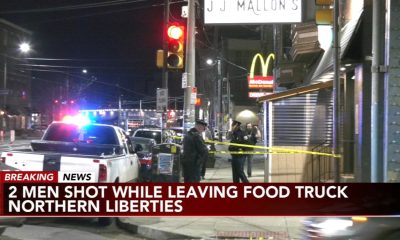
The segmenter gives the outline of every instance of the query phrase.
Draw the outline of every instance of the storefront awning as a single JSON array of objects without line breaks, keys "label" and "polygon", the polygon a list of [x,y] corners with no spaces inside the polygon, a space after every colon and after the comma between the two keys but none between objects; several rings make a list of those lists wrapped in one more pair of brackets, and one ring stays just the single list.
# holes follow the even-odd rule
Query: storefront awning
[{"label": "storefront awning", "polygon": [[[315,84],[312,84],[287,90],[282,92],[275,93],[265,96],[259,98],[257,102],[274,101],[284,99],[286,98],[309,93],[323,89],[331,88],[333,85],[333,51],[330,47],[323,55],[318,64],[314,72],[311,77],[310,82]],[[341,53],[341,60],[347,51],[351,41],[354,37],[360,24],[361,19],[363,11],[358,12],[360,13],[355,14],[354,18],[350,21],[342,28],[340,33],[341,39],[340,43]]]},{"label": "storefront awning", "polygon": [[275,93],[265,96],[259,98],[257,102],[273,101],[280,100],[285,98],[292,97],[298,95],[305,94],[323,89],[331,88],[333,85],[333,80],[329,80],[329,81],[313,84],[301,87],[295,88],[282,92]]},{"label": "storefront awning", "polygon": [[[339,34],[340,36],[340,58],[342,61],[349,48],[350,44],[352,40],[355,36],[357,32],[361,22],[362,16],[363,11],[358,12],[360,13],[355,14],[354,18],[347,23],[341,30]],[[333,49],[331,46],[323,55],[318,64],[311,78],[311,82],[318,82],[321,76],[323,76],[325,73],[333,71]]]}]

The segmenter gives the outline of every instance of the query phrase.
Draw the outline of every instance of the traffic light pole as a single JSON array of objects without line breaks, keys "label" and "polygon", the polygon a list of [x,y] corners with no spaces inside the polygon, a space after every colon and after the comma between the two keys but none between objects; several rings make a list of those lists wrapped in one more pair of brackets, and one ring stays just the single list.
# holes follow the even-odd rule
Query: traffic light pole
[{"label": "traffic light pole", "polygon": [[[341,97],[340,70],[340,40],[339,36],[340,30],[340,24],[339,20],[340,14],[340,8],[339,0],[334,0],[333,33],[333,68],[334,72],[333,87],[333,101],[332,132],[332,154],[336,155],[340,154],[340,148],[339,144],[340,136],[339,122],[340,116],[340,101]],[[341,158],[334,158],[334,178],[335,182],[340,182]]]},{"label": "traffic light pole", "polygon": [[184,127],[183,125],[185,131],[190,128],[194,126],[195,118],[195,104],[192,100],[192,90],[195,86],[195,0],[188,0],[188,11],[187,26],[186,49],[185,64],[185,68],[187,75],[187,86],[184,91]]},{"label": "traffic light pole", "polygon": [[163,41],[163,59],[162,78],[162,88],[167,88],[168,90],[168,73],[167,67],[168,47],[168,43],[166,35],[167,30],[169,21],[169,0],[164,0],[164,22]]},{"label": "traffic light pole", "polygon": [[[170,9],[169,8],[169,0],[164,0],[164,19],[163,40],[163,58],[162,79],[162,88],[169,90],[168,89],[168,71],[167,67],[168,47],[168,40],[166,34],[168,28],[169,18]],[[161,122],[162,135],[163,135],[164,127],[165,129],[167,120],[166,122],[167,109],[164,109],[162,113]]]}]

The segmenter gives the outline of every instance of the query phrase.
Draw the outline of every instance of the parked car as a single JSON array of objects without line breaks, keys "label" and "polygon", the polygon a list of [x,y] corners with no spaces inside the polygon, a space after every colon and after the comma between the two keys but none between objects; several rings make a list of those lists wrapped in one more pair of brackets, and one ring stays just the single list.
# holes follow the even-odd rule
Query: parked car
[{"label": "parked car", "polygon": [[37,131],[45,131],[47,129],[48,125],[44,124],[40,124],[42,125],[32,125],[31,128],[32,130]]},{"label": "parked car", "polygon": [[162,142],[162,132],[160,128],[139,128],[134,131],[131,136],[134,137],[139,137],[143,138],[154,139],[158,145],[159,144]]},{"label": "parked car", "polygon": [[131,136],[134,137],[140,137],[154,139],[157,144],[168,142],[166,143],[172,143],[174,140],[175,132],[172,130],[166,129],[162,131],[161,128],[139,128],[134,131]]},{"label": "parked car", "polygon": [[324,239],[347,240],[354,240],[358,239],[363,240],[396,240],[400,239],[400,217],[327,217],[314,217],[304,220],[304,240]]},{"label": "parked car", "polygon": [[138,156],[140,164],[140,181],[143,182],[147,182],[151,180],[152,166],[152,150],[155,145],[156,145],[156,141],[154,139],[139,137],[131,137],[132,144],[135,146],[137,156]]}]

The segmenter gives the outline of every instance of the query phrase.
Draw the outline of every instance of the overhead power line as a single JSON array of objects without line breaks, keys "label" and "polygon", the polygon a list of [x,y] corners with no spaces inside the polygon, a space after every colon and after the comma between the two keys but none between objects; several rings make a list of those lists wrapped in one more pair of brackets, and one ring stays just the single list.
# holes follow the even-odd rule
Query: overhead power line
[{"label": "overhead power line", "polygon": [[106,7],[122,5],[149,1],[147,0],[117,0],[115,1],[109,1],[96,3],[86,4],[71,5],[55,7],[43,8],[28,9],[22,10],[18,10],[0,11],[0,14],[4,14],[35,13],[40,13],[49,12],[62,11],[79,10],[93,8]]}]

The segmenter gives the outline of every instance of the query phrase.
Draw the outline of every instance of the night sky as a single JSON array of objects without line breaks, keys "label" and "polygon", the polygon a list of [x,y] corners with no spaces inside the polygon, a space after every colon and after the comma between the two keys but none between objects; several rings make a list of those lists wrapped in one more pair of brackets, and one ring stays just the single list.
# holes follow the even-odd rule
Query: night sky
[{"label": "night sky", "polygon": [[[33,78],[32,85],[34,102],[39,105],[50,97],[56,98],[61,90],[52,90],[51,94],[43,87],[55,83],[64,88],[66,79],[69,79],[71,88],[69,94],[71,98],[86,99],[86,107],[97,107],[116,106],[118,95],[122,94],[125,101],[136,101],[140,99],[154,99],[156,88],[161,86],[161,71],[155,67],[155,56],[156,50],[162,47],[163,0],[90,1],[54,0],[1,0],[0,5],[0,17],[33,32],[31,43],[34,50],[29,57],[34,58],[30,60]],[[173,13],[172,17],[180,20],[179,13],[175,14],[183,1],[173,4]],[[80,73],[84,67],[88,70],[87,76]],[[179,95],[183,93],[177,92],[170,94]]]}]

